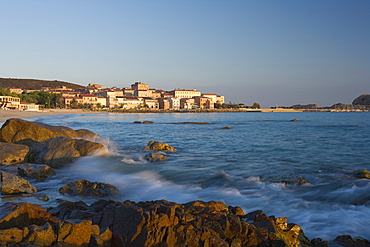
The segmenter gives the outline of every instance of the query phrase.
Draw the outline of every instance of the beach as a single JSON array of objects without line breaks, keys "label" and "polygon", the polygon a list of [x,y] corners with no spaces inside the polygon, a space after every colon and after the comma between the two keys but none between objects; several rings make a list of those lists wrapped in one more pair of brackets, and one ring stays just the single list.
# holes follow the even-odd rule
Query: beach
[{"label": "beach", "polygon": [[88,112],[89,111],[78,109],[49,109],[38,111],[32,111],[12,110],[8,110],[0,109],[0,123],[5,123],[6,120],[12,118],[20,118],[22,119],[27,118],[31,118],[41,116],[51,115],[70,114],[79,114]]}]

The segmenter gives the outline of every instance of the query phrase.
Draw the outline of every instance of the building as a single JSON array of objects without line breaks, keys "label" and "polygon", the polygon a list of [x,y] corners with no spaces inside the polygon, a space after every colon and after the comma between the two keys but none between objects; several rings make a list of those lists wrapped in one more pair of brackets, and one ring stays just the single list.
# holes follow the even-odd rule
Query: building
[{"label": "building", "polygon": [[157,100],[159,104],[159,109],[163,109],[165,110],[170,109],[170,103],[168,99],[166,98],[157,98]]},{"label": "building", "polygon": [[170,108],[176,110],[180,109],[180,100],[179,98],[171,97],[167,97],[166,100],[167,98],[170,104]]},{"label": "building", "polygon": [[8,96],[0,96],[0,108],[5,109],[20,109],[20,98],[16,97]]},{"label": "building", "polygon": [[23,89],[19,88],[9,88],[9,90],[11,93],[22,94],[23,93]]},{"label": "building", "polygon": [[19,108],[20,110],[29,111],[39,111],[39,105],[32,103],[20,103],[20,108]]},{"label": "building", "polygon": [[131,89],[136,90],[134,91],[139,90],[149,90],[149,84],[145,84],[141,82],[135,82],[135,83],[131,85]]},{"label": "building", "polygon": [[191,98],[199,96],[201,96],[201,92],[194,89],[195,90],[180,89],[176,89],[170,92],[173,97],[181,99],[182,98]]},{"label": "building", "polygon": [[212,99],[212,102],[215,103],[223,104],[224,102],[224,96],[222,96],[215,94],[202,94],[203,97],[206,97]]},{"label": "building", "polygon": [[151,98],[143,98],[144,107],[145,105],[147,108],[154,109],[159,109],[159,104],[158,100]]},{"label": "building", "polygon": [[186,109],[188,110],[193,109],[195,102],[193,98],[189,99],[190,98],[183,98],[181,99],[180,100],[180,108],[182,109]]},{"label": "building", "polygon": [[196,105],[200,108],[198,109],[214,109],[214,103],[211,98],[199,96],[195,97],[193,97],[194,100]]},{"label": "building", "polygon": [[150,90],[135,90],[134,95],[134,96],[139,97],[152,97],[152,91]]}]

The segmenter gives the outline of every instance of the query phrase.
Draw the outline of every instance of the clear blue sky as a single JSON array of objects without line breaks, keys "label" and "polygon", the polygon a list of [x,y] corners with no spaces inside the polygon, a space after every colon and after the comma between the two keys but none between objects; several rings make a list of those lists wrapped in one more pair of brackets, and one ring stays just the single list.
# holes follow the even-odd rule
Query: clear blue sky
[{"label": "clear blue sky", "polygon": [[128,87],[137,80],[147,83],[154,88],[168,90],[176,88],[197,89],[203,92],[224,94],[227,102],[251,104],[256,101],[265,107],[313,103],[325,106],[340,102],[351,103],[354,98],[364,93],[370,93],[370,0],[146,0],[115,0],[85,0],[0,0],[0,77],[50,79],[62,80],[84,85],[96,83],[106,86]]}]

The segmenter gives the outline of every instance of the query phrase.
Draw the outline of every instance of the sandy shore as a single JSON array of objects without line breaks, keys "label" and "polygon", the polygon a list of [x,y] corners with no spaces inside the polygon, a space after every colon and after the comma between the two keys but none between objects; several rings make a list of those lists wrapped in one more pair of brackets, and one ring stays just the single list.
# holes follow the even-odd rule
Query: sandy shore
[{"label": "sandy shore", "polygon": [[12,118],[20,118],[22,119],[36,117],[46,115],[51,115],[70,114],[78,114],[89,113],[89,111],[82,110],[78,109],[50,109],[39,111],[30,111],[10,110],[6,110],[0,109],[0,124],[2,125],[7,119]]}]

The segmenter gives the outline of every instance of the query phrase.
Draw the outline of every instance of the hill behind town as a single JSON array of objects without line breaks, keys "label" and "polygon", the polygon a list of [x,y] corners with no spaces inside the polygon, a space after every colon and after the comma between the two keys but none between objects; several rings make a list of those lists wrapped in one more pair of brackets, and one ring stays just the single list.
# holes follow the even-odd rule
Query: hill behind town
[{"label": "hill behind town", "polygon": [[61,81],[55,80],[48,80],[28,79],[6,78],[0,78],[0,88],[18,88],[32,90],[41,90],[43,86],[44,87],[57,88],[63,86],[74,89],[81,89],[86,87],[84,86],[68,82]]}]

